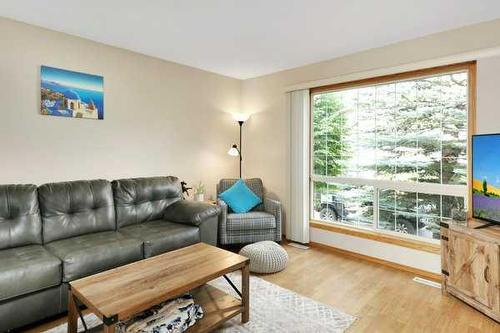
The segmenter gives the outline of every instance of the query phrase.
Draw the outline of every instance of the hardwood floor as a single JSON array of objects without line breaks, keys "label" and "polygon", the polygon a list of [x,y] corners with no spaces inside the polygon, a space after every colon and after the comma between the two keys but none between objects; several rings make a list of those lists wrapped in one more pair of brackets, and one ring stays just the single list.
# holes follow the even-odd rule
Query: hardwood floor
[{"label": "hardwood floor", "polygon": [[463,332],[500,332],[500,325],[469,306],[454,298],[442,295],[439,289],[414,282],[412,274],[322,249],[313,248],[308,250],[301,250],[286,245],[290,258],[289,266],[282,272],[261,277],[269,281],[321,302],[325,303],[359,318],[349,332]]},{"label": "hardwood floor", "polygon": [[[290,262],[287,268],[281,273],[260,276],[266,280],[284,287],[353,315],[359,318],[349,330],[349,333],[356,332],[450,332],[457,333],[465,332],[500,333],[500,325],[457,299],[442,295],[440,289],[412,282],[413,274],[321,249],[314,248],[307,250],[302,250],[285,245],[290,257]],[[33,328],[32,333],[61,324],[64,318]]]}]

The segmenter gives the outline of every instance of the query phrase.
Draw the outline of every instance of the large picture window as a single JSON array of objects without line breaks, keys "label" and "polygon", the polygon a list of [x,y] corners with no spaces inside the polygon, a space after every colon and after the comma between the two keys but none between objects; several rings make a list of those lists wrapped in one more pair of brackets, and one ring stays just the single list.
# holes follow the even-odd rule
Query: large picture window
[{"label": "large picture window", "polygon": [[311,90],[312,133],[311,152],[311,219],[402,234],[432,241],[439,238],[439,223],[451,219],[453,211],[464,211],[467,199],[470,86],[470,66],[475,65],[468,63],[345,84],[334,85]]}]

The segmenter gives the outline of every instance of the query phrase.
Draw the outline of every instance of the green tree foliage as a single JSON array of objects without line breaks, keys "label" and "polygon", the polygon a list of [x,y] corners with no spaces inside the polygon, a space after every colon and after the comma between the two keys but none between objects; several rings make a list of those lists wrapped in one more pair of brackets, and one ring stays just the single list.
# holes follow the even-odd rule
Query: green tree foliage
[{"label": "green tree foliage", "polygon": [[486,196],[488,193],[488,189],[487,180],[485,179],[483,179],[482,188],[483,188],[483,192]]},{"label": "green tree foliage", "polygon": [[[313,101],[314,173],[318,175],[340,175],[347,165],[361,173],[361,177],[376,177],[391,180],[466,185],[467,95],[467,74],[457,73],[356,89],[315,95]],[[358,157],[370,156],[362,161]]]},{"label": "green tree foliage", "polygon": [[404,181],[417,181],[427,183],[460,184],[466,184],[467,96],[467,74],[460,74],[444,75],[393,84],[377,88],[384,89],[388,92],[381,94],[382,98],[377,98],[377,103],[380,109],[381,122],[377,122],[377,143],[377,148],[384,150],[386,158],[377,160],[378,175],[386,178]]},{"label": "green tree foliage", "polygon": [[350,134],[346,131],[345,122],[345,116],[342,112],[342,104],[336,95],[332,93],[325,93],[323,94],[315,95],[313,99],[313,138],[314,146],[313,148],[314,158],[313,166],[315,175],[321,175],[338,176],[342,171],[342,160],[348,157],[348,147],[342,141],[342,137]]},{"label": "green tree foliage", "polygon": [[[342,143],[342,135],[348,135],[345,125],[345,117],[342,112],[342,104],[336,95],[332,93],[324,93],[313,96],[313,144],[314,144],[312,152],[314,154],[313,161],[313,172],[317,175],[322,175],[337,176],[341,174],[343,169],[342,156],[347,156],[348,153],[346,145]],[[314,191],[315,195],[313,199],[314,206],[319,210],[321,194],[327,193],[328,184],[321,182],[315,182],[314,187]],[[335,186],[330,186],[330,190],[334,190]]]}]

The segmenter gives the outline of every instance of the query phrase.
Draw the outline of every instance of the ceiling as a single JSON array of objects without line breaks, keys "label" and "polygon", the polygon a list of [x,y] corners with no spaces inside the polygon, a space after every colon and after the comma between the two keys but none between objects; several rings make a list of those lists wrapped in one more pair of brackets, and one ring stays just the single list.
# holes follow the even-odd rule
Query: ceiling
[{"label": "ceiling", "polygon": [[240,79],[250,78],[341,56],[360,51],[500,17],[500,0],[265,0],[51,0],[1,0],[0,5],[0,16],[6,17],[149,55]]}]

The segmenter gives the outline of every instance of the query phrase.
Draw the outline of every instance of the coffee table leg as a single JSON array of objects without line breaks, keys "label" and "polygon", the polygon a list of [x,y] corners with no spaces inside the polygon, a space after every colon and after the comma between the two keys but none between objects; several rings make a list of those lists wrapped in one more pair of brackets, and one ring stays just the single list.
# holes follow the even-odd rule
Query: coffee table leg
[{"label": "coffee table leg", "polygon": [[242,319],[242,323],[247,323],[249,320],[250,311],[249,296],[249,263],[245,263],[247,264],[242,268],[242,301],[244,309],[243,308]]},{"label": "coffee table leg", "polygon": [[77,333],[78,315],[77,306],[73,295],[71,291],[71,286],[68,292],[68,311],[67,328],[67,332],[70,333]]},{"label": "coffee table leg", "polygon": [[115,324],[110,324],[112,325],[104,325],[103,328],[103,332],[106,333],[115,333]]}]

